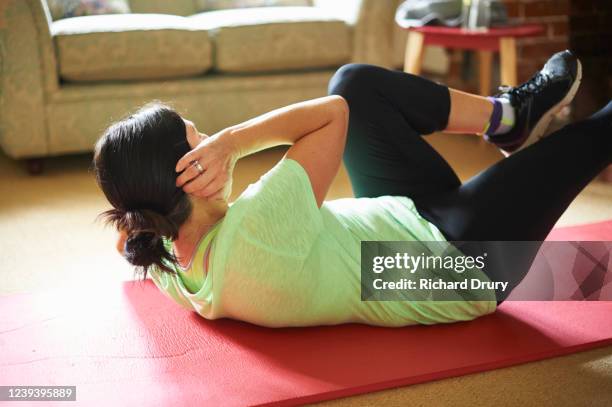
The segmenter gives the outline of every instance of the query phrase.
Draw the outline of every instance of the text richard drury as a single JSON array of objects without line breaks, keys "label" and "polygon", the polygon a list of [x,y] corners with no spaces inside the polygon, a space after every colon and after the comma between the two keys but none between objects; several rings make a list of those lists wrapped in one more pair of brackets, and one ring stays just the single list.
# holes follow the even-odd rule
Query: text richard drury
[{"label": "text richard drury", "polygon": [[487,298],[494,291],[504,291],[508,288],[509,282],[491,281],[482,270],[486,267],[487,252],[477,256],[467,256],[446,243],[442,243],[438,246],[427,247],[425,251],[414,242],[362,242],[362,299],[369,300],[452,300],[463,299],[478,300]]}]

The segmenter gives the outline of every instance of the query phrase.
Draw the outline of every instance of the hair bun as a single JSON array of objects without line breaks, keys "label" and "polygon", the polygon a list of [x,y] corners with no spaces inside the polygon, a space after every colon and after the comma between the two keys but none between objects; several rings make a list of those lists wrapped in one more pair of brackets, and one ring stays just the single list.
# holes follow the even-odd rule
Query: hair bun
[{"label": "hair bun", "polygon": [[124,254],[126,259],[132,264],[136,266],[147,267],[155,263],[157,259],[168,256],[161,237],[152,232],[146,231],[141,232],[134,232],[128,235],[125,245],[125,249]]},{"label": "hair bun", "polygon": [[172,263],[176,262],[174,256],[166,250],[162,237],[165,236],[175,239],[178,235],[178,227],[165,216],[155,211],[147,209],[126,210],[112,209],[103,213],[108,222],[115,224],[121,230],[125,230],[128,236],[126,240],[123,255],[133,265],[141,267],[145,271],[152,265],[156,265],[166,271],[172,272],[172,270],[165,265],[163,261],[165,259]]},{"label": "hair bun", "polygon": [[151,232],[158,236],[165,236],[175,238],[178,236],[178,227],[165,216],[158,212],[147,209],[139,209],[135,210],[128,210],[123,214],[121,223],[125,225],[127,230],[147,232]]}]

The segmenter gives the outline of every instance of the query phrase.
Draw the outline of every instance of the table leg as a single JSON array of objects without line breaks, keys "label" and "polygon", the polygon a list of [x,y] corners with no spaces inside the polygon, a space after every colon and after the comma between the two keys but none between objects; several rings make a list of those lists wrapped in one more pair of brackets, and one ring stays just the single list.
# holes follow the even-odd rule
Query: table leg
[{"label": "table leg", "polygon": [[479,63],[479,91],[480,95],[486,96],[490,94],[491,81],[492,73],[492,67],[493,55],[492,51],[478,51]]},{"label": "table leg", "polygon": [[517,71],[517,57],[516,42],[515,38],[509,37],[504,37],[500,39],[500,62],[501,74],[500,78],[503,85],[512,86],[518,86]]},{"label": "table leg", "polygon": [[406,46],[404,69],[405,72],[417,75],[421,74],[421,70],[424,48],[424,34],[414,31],[409,31]]}]

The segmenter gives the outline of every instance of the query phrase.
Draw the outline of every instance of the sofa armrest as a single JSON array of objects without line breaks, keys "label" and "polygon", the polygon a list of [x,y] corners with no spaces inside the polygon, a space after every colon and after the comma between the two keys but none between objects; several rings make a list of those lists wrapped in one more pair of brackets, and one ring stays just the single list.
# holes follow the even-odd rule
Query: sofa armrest
[{"label": "sofa armrest", "polygon": [[50,18],[45,0],[3,0],[0,4],[0,90],[0,145],[9,156],[15,158],[41,156],[47,154],[47,130],[45,116],[45,105],[51,94],[57,90],[58,86],[57,66],[49,24]]},{"label": "sofa armrest", "polygon": [[394,18],[396,9],[401,0],[314,0],[314,5],[327,10],[330,14],[342,19],[353,26],[353,55],[352,62],[375,64],[390,68],[393,64],[393,33],[395,26]]}]

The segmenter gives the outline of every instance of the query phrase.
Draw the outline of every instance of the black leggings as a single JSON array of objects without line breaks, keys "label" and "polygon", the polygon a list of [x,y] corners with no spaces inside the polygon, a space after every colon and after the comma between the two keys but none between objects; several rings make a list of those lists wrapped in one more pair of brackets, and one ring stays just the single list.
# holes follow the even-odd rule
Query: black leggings
[{"label": "black leggings", "polygon": [[[540,141],[489,167],[463,184],[450,166],[421,136],[445,129],[449,120],[450,106],[449,89],[424,78],[367,64],[350,64],[339,68],[329,83],[329,93],[341,95],[347,100],[350,110],[348,136],[343,159],[356,197],[373,197],[385,195],[397,195],[411,198],[422,216],[438,227],[449,241],[543,241],[556,222],[579,192],[599,173],[612,162],[612,103],[587,120],[566,126]],[[529,269],[530,264],[521,269],[513,266],[489,271],[489,277],[495,281],[508,281],[513,289],[521,281]],[[498,300],[502,302],[509,290],[504,294],[498,292]]]}]

